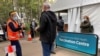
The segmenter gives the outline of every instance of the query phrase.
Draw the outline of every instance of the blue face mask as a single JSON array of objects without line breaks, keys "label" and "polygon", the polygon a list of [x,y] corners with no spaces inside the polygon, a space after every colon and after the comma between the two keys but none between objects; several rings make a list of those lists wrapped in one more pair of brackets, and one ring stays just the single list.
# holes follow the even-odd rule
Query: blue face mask
[{"label": "blue face mask", "polygon": [[13,17],[13,20],[17,21],[18,19],[18,17]]}]

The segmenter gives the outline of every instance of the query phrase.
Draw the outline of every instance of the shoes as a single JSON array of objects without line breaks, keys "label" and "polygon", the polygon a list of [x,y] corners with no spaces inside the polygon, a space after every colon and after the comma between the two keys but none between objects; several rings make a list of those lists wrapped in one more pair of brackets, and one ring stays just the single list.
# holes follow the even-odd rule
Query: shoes
[{"label": "shoes", "polygon": [[51,54],[57,54],[53,51],[51,51]]}]

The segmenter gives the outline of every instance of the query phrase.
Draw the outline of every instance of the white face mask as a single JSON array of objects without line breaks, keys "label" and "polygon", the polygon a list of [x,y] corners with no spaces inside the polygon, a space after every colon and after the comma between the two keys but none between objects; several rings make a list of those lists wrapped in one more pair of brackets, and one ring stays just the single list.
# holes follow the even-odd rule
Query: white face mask
[{"label": "white face mask", "polygon": [[84,18],[82,21],[83,22],[88,20]]},{"label": "white face mask", "polygon": [[13,17],[13,20],[17,21],[18,19],[18,17]]},{"label": "white face mask", "polygon": [[88,20],[86,19],[85,17],[84,21]]}]

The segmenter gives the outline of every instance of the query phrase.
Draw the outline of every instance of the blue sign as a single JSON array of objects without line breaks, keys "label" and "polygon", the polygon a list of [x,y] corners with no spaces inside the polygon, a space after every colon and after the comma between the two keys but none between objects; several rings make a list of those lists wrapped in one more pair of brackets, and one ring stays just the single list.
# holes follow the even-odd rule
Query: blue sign
[{"label": "blue sign", "polygon": [[56,42],[57,46],[62,46],[60,47],[68,48],[79,51],[93,55],[96,55],[97,52],[98,40],[97,36],[93,34],[85,34],[73,33],[63,32],[59,32],[57,38],[56,37]]}]

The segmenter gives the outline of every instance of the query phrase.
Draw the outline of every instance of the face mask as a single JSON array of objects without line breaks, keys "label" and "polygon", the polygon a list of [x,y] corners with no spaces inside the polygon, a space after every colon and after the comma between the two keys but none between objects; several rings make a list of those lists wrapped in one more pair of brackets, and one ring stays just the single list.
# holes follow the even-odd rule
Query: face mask
[{"label": "face mask", "polygon": [[17,17],[13,17],[13,20],[17,21],[19,19]]},{"label": "face mask", "polygon": [[84,21],[87,21],[87,19],[84,19]]},{"label": "face mask", "polygon": [[82,22],[87,21],[87,19],[83,19]]}]

